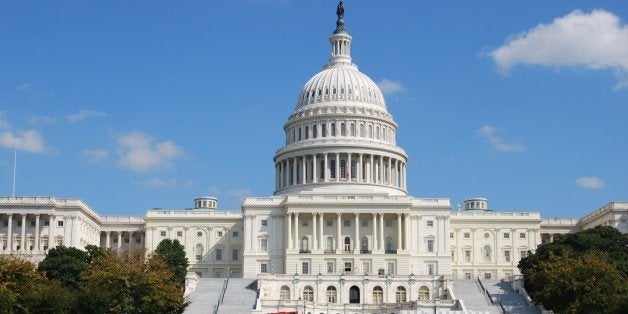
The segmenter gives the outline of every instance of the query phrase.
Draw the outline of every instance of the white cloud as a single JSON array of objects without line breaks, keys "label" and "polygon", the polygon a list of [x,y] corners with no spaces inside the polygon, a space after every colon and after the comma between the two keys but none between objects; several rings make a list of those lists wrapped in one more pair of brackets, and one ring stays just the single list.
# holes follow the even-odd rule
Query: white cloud
[{"label": "white cloud", "polygon": [[16,91],[23,93],[33,93],[32,87],[31,86],[29,82],[25,82],[16,87]]},{"label": "white cloud", "polygon": [[5,113],[4,111],[0,111],[0,129],[9,129],[11,128],[11,124],[5,119],[2,117],[6,114]]},{"label": "white cloud", "polygon": [[515,142],[510,142],[497,135],[502,131],[490,125],[485,125],[476,132],[476,136],[482,138],[496,150],[502,152],[520,152],[524,151],[524,147],[521,143]]},{"label": "white cloud", "polygon": [[46,149],[44,143],[43,137],[38,131],[34,130],[27,130],[22,132],[15,132],[15,133],[7,131],[0,133],[0,146],[4,147],[28,152],[33,153],[43,153]]},{"label": "white cloud", "polygon": [[182,154],[182,150],[171,141],[155,142],[148,134],[141,132],[130,132],[130,133],[119,135],[117,138],[118,151],[120,156],[119,164],[126,169],[137,172],[143,172],[157,168],[170,165],[171,161],[178,157]]},{"label": "white cloud", "polygon": [[27,124],[32,125],[48,125],[56,123],[57,119],[56,117],[48,116],[32,116],[26,119]]},{"label": "white cloud", "polygon": [[383,93],[388,95],[403,91],[404,91],[404,88],[401,82],[397,81],[390,80],[386,78],[381,79],[377,84],[380,89]]},{"label": "white cloud", "polygon": [[577,9],[565,16],[554,19],[551,24],[540,24],[534,28],[509,38],[506,43],[489,54],[493,59],[502,73],[506,74],[514,67],[518,65],[535,65],[559,67],[576,67],[581,66],[591,69],[611,69],[615,71],[619,81],[615,87],[616,89],[628,87],[628,25],[622,24],[619,18],[611,12],[600,10],[595,10],[590,13],[584,13]]},{"label": "white cloud", "polygon": [[147,188],[157,188],[170,187],[177,186],[177,180],[175,179],[170,179],[166,180],[157,178],[153,178],[140,182],[139,184],[144,187]]},{"label": "white cloud", "polygon": [[102,112],[89,110],[82,109],[75,113],[67,117],[68,121],[73,122],[80,122],[90,117],[106,117],[107,115],[108,114]]},{"label": "white cloud", "polygon": [[605,186],[604,182],[600,179],[596,177],[592,176],[588,177],[584,176],[579,178],[575,180],[575,182],[578,186],[582,188],[593,189],[599,189],[604,187]]},{"label": "white cloud", "polygon": [[96,163],[101,161],[105,159],[109,156],[109,152],[103,149],[99,148],[94,148],[96,149],[86,149],[82,151],[81,150],[80,157],[83,158],[86,162],[91,163]]}]

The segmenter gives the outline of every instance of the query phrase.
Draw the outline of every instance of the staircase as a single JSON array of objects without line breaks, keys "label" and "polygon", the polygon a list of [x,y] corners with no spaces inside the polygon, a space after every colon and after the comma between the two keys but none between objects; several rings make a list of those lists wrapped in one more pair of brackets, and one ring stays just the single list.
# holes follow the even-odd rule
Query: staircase
[{"label": "staircase", "polygon": [[252,279],[230,278],[227,287],[224,297],[223,302],[219,307],[218,313],[227,313],[231,314],[236,313],[250,313],[253,309],[255,305],[257,297],[257,281]]},{"label": "staircase", "polygon": [[455,297],[463,302],[466,311],[477,313],[496,314],[500,314],[501,312],[499,307],[491,304],[487,297],[479,286],[477,280],[461,279],[456,279],[453,283],[453,290]]},{"label": "staircase", "polygon": [[218,303],[224,283],[226,279],[222,278],[200,278],[196,286],[196,290],[188,296],[188,300],[189,304],[185,311],[186,314],[200,314],[213,313],[214,308]]},{"label": "staircase", "polygon": [[538,308],[530,305],[528,303],[522,295],[514,291],[510,283],[509,282],[505,282],[493,280],[482,280],[482,284],[492,297],[495,303],[499,302],[507,313],[520,314],[539,314],[541,313]]}]

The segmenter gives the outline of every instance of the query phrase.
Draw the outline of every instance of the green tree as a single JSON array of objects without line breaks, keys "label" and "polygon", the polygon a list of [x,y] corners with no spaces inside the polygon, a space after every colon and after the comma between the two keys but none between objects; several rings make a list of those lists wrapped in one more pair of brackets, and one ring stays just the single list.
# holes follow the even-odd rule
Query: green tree
[{"label": "green tree", "polygon": [[185,249],[178,240],[164,239],[158,245],[154,252],[152,257],[158,257],[162,259],[168,267],[172,269],[174,273],[173,280],[182,288],[185,283],[185,278],[189,264],[189,262],[186,256]]},{"label": "green tree", "polygon": [[594,312],[617,313],[626,312],[628,308],[628,236],[611,227],[598,227],[588,230],[556,237],[554,242],[540,245],[535,252],[520,261],[519,266],[524,277],[526,289],[536,304],[541,302],[546,308],[563,313],[590,313]]},{"label": "green tree", "polygon": [[38,270],[44,273],[49,279],[56,280],[72,290],[76,290],[79,282],[81,273],[89,268],[91,259],[87,252],[73,247],[57,246],[57,247],[50,249],[43,261],[39,263]]}]

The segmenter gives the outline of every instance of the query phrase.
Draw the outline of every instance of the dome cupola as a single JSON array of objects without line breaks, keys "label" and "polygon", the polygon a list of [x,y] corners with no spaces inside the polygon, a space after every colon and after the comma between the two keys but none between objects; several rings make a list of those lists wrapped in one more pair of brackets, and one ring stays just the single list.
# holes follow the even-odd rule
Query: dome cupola
[{"label": "dome cupola", "polygon": [[406,195],[406,169],[407,155],[396,143],[397,125],[387,110],[384,96],[377,84],[366,75],[359,71],[351,56],[351,46],[352,38],[346,30],[344,22],[344,8],[341,0],[338,5],[336,27],[329,39],[331,47],[331,56],[322,70],[307,81],[298,96],[294,112],[290,116],[284,126],[286,138],[285,146],[277,151],[274,158],[276,171],[275,194],[308,193],[378,193],[396,195]]}]

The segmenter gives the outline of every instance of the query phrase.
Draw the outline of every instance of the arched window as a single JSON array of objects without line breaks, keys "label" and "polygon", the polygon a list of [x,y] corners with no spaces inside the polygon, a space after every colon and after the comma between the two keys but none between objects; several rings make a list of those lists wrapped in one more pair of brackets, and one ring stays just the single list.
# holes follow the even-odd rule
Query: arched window
[{"label": "arched window", "polygon": [[346,160],[341,160],[340,163],[340,178],[346,178]]},{"label": "arched window", "polygon": [[368,127],[368,136],[369,138],[373,138],[373,127],[374,126],[370,125]]},{"label": "arched window", "polygon": [[322,137],[326,137],[327,135],[327,131],[326,124],[322,124],[321,127],[321,135]]},{"label": "arched window", "polygon": [[337,160],[334,159],[330,160],[330,177],[333,179],[337,178],[336,177],[336,161]]},{"label": "arched window", "polygon": [[336,136],[336,130],[335,123],[331,123],[330,127],[331,131],[330,129],[331,133],[331,136]]},{"label": "arched window", "polygon": [[483,250],[484,261],[489,262],[492,260],[492,251],[490,246],[486,245]]},{"label": "arched window", "polygon": [[379,286],[377,286],[373,288],[373,303],[376,304],[382,304],[383,302],[383,288]]},{"label": "arched window", "polygon": [[401,286],[398,286],[396,290],[396,295],[395,293],[396,299],[396,303],[401,303],[406,302],[406,291],[405,287]]},{"label": "arched window", "polygon": [[304,137],[305,139],[309,139],[309,126],[305,126]]},{"label": "arched window", "polygon": [[366,136],[365,132],[365,128],[364,124],[360,124],[359,132],[360,132],[359,136],[364,137]]},{"label": "arched window", "polygon": [[309,252],[309,239],[307,237],[303,237],[301,240],[301,252]]},{"label": "arched window", "polygon": [[334,240],[332,236],[328,236],[326,242],[326,251],[329,252],[333,252],[334,250]]},{"label": "arched window", "polygon": [[387,237],[386,240],[386,244],[385,242],[386,248],[386,252],[392,252],[393,250],[393,242],[391,237]]},{"label": "arched window", "polygon": [[364,252],[368,252],[368,238],[366,237],[362,237],[361,242],[361,251]]},{"label": "arched window", "polygon": [[350,126],[350,136],[355,136],[355,130],[356,132],[355,124],[351,123]]},{"label": "arched window", "polygon": [[336,287],[332,286],[328,286],[326,290],[326,294],[327,302],[330,303],[336,303],[337,301],[337,291]]},{"label": "arched window", "polygon": [[203,248],[202,244],[198,244],[196,247],[195,252],[196,250],[196,260],[198,261],[202,260],[203,256]]},{"label": "arched window", "polygon": [[303,291],[303,295],[302,297],[305,302],[313,302],[313,288],[310,286],[306,286]]},{"label": "arched window", "polygon": [[289,300],[290,298],[290,289],[289,287],[284,285],[284,286],[281,287],[280,292],[280,300]]},{"label": "arched window", "polygon": [[377,126],[375,131],[375,135],[376,139],[379,139],[380,137],[380,130],[379,126]]},{"label": "arched window", "polygon": [[429,288],[425,286],[421,286],[418,291],[418,294],[419,300],[424,301],[428,301],[430,300],[429,293]]},{"label": "arched window", "polygon": [[346,127],[345,123],[341,123],[340,128],[341,137],[342,136],[346,136]]},{"label": "arched window", "polygon": [[346,251],[350,251],[351,249],[351,242],[350,237],[345,237],[344,242],[344,250]]},{"label": "arched window", "polygon": [[317,134],[318,129],[316,124],[315,123],[312,127],[312,138],[317,138],[318,134]]}]

